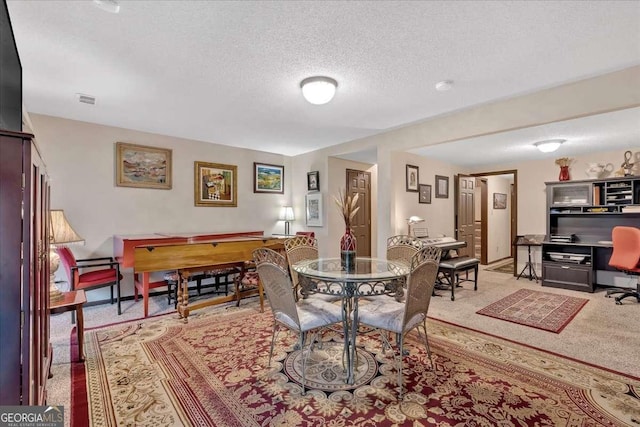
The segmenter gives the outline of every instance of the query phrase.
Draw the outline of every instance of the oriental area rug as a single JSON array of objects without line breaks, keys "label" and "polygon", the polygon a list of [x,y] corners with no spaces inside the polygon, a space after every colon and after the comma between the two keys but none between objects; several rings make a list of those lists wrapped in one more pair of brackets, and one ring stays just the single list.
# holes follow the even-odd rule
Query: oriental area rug
[{"label": "oriental area rug", "polygon": [[573,319],[588,301],[587,299],[525,289],[521,289],[476,312],[479,314],[548,331],[558,333]]},{"label": "oriental area rug", "polygon": [[358,334],[357,384],[346,386],[341,363],[342,350],[339,332],[327,331],[321,347],[314,348],[306,363],[308,391],[303,396],[300,384],[300,351],[295,349],[296,337],[284,332],[279,334],[270,368],[268,362],[273,317],[270,311],[231,307],[193,314],[186,325],[173,315],[93,329],[86,333],[86,362],[74,364],[71,425],[114,426],[418,426],[635,426],[640,418],[640,380],[437,320],[427,320],[434,367],[414,331],[408,335],[404,345],[409,354],[404,359],[405,396],[398,402],[397,375],[391,352],[383,353],[377,331]]}]

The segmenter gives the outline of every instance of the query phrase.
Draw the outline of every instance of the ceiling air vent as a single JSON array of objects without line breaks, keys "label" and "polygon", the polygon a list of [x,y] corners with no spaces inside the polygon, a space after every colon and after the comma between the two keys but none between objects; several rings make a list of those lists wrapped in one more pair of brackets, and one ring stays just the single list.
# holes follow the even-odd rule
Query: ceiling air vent
[{"label": "ceiling air vent", "polygon": [[79,102],[91,105],[95,105],[96,101],[96,99],[94,96],[82,94],[76,94],[77,97]]}]

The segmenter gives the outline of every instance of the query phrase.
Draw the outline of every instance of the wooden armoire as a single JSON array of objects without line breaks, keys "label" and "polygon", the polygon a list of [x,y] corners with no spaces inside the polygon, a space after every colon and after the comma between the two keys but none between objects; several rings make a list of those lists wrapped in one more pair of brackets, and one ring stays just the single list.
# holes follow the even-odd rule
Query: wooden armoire
[{"label": "wooden armoire", "polygon": [[51,361],[51,349],[49,343],[49,316],[48,312],[49,298],[49,183],[44,164],[31,134],[0,130],[0,405],[44,405],[46,400],[46,383]]}]

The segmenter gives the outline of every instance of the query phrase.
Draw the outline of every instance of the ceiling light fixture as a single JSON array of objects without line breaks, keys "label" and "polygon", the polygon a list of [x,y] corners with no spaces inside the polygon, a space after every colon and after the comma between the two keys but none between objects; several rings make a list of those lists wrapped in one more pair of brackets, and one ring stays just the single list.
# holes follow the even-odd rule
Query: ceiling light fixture
[{"label": "ceiling light fixture", "polygon": [[299,83],[304,97],[309,103],[316,105],[321,105],[330,102],[335,95],[337,86],[338,85],[336,80],[329,77],[321,76],[316,76],[312,77],[306,78]]},{"label": "ceiling light fixture", "polygon": [[555,151],[560,147],[560,145],[566,141],[565,139],[553,139],[547,140],[537,142],[533,144],[538,150],[544,153],[547,153]]},{"label": "ceiling light fixture", "polygon": [[120,6],[116,0],[93,0],[93,3],[99,8],[105,11],[116,14],[119,13],[120,7]]},{"label": "ceiling light fixture", "polygon": [[441,92],[450,90],[451,89],[453,85],[453,81],[449,80],[445,80],[437,83],[436,82],[435,88],[437,91],[441,91]]}]

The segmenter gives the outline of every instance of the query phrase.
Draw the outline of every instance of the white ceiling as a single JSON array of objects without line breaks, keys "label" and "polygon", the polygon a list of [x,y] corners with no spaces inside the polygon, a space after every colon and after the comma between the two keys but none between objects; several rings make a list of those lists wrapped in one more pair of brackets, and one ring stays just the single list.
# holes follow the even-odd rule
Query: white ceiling
[{"label": "white ceiling", "polygon": [[[183,1],[122,1],[120,14],[110,14],[95,7],[91,1],[7,1],[23,69],[24,102],[28,111],[90,122],[289,155],[295,155],[386,131],[413,122],[483,103],[527,93],[640,64],[640,2],[636,1],[490,1],[367,2]],[[318,107],[303,101],[298,82],[311,75],[327,75],[339,81],[337,95],[331,103]],[[454,88],[446,93],[433,90],[436,82],[446,79],[454,80]],[[76,102],[76,92],[97,96],[95,107]],[[496,146],[502,136],[475,138],[473,144]],[[429,155],[446,156],[446,150],[437,145]],[[527,144],[538,137],[519,130]],[[467,162],[457,149],[453,151],[456,160]],[[583,130],[581,139],[598,138]],[[495,156],[508,156],[507,148]]]}]

